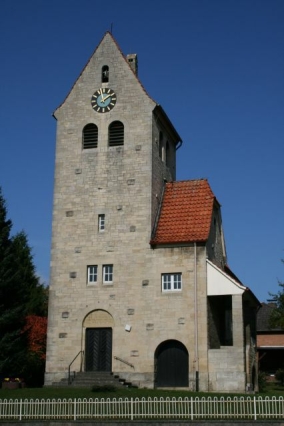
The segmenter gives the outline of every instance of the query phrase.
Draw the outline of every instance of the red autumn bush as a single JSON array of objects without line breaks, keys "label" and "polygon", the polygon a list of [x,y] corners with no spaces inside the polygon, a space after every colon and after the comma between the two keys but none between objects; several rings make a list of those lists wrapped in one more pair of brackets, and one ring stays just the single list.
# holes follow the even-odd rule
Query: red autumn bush
[{"label": "red autumn bush", "polygon": [[45,359],[46,353],[46,344],[47,322],[47,318],[34,315],[28,315],[26,318],[26,324],[23,331],[27,332],[28,340],[28,347],[29,351],[37,355],[40,359]]}]

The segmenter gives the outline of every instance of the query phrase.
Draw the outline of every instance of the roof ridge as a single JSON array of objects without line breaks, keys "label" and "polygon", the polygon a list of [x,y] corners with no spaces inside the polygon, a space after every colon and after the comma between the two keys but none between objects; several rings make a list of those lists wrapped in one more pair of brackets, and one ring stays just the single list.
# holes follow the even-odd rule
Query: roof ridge
[{"label": "roof ridge", "polygon": [[179,180],[168,182],[166,183],[168,184],[172,184],[179,183],[188,182],[201,181],[205,181],[209,183],[208,178],[196,178],[194,179],[187,179]]}]

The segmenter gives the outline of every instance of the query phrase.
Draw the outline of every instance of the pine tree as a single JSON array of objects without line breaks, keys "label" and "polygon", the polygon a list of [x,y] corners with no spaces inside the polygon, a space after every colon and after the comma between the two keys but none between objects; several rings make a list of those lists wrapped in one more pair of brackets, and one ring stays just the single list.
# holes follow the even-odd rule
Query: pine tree
[{"label": "pine tree", "polygon": [[0,373],[7,375],[15,375],[19,376],[28,369],[28,350],[29,346],[28,333],[26,327],[26,319],[28,315],[46,315],[46,291],[36,275],[31,252],[26,234],[21,232],[11,237],[12,221],[7,218],[7,213],[6,204],[0,188]]}]

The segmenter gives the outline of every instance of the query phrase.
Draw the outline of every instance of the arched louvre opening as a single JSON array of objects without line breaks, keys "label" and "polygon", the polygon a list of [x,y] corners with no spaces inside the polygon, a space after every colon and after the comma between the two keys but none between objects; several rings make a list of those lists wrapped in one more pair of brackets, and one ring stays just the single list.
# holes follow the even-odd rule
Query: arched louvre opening
[{"label": "arched louvre opening", "polygon": [[83,130],[83,149],[97,148],[98,142],[98,128],[95,124],[91,123],[85,126]]},{"label": "arched louvre opening", "polygon": [[111,123],[109,127],[109,139],[108,143],[110,147],[112,147],[124,145],[124,124],[119,121],[115,121]]}]

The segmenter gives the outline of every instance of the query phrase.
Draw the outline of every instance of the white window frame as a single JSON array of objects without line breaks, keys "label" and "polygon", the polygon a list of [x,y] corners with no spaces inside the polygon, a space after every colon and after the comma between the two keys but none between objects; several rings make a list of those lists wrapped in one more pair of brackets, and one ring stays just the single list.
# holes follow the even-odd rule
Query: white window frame
[{"label": "white window frame", "polygon": [[178,272],[174,273],[163,273],[162,276],[162,292],[182,291],[182,273],[176,273]]},{"label": "white window frame", "polygon": [[87,283],[90,284],[96,284],[98,281],[98,265],[90,265],[88,266],[87,267]]},{"label": "white window frame", "polygon": [[111,284],[113,281],[113,265],[111,264],[105,264],[107,265],[103,265],[103,283],[106,284]]},{"label": "white window frame", "polygon": [[105,229],[105,214],[99,214],[98,217],[98,228],[99,232],[103,232]]}]

